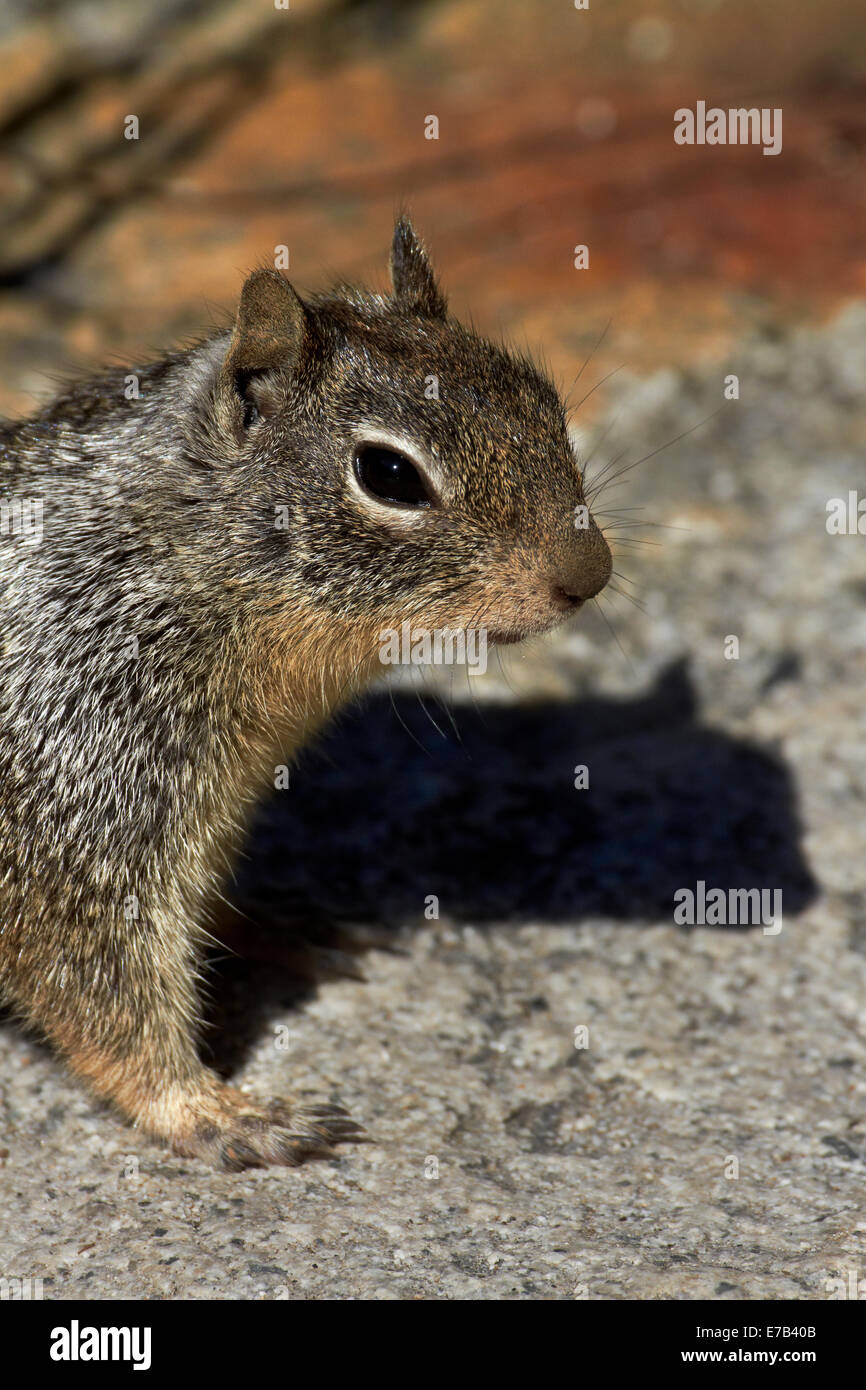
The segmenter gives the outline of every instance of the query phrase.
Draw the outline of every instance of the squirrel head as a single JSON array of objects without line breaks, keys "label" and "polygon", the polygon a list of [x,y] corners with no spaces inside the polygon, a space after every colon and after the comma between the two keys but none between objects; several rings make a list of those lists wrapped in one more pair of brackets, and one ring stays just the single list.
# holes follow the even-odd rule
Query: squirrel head
[{"label": "squirrel head", "polygon": [[209,462],[218,469],[247,577],[273,605],[282,583],[287,605],[296,604],[376,632],[408,620],[428,628],[485,628],[490,640],[515,641],[553,626],[604,587],[611,572],[610,551],[587,507],[559,393],[529,360],[477,335],[451,317],[424,248],[406,217],[395,226],[390,261],[392,294],[384,296],[344,286],[304,301],[277,270],[256,270],[244,284],[234,331],[219,363],[206,411]]}]

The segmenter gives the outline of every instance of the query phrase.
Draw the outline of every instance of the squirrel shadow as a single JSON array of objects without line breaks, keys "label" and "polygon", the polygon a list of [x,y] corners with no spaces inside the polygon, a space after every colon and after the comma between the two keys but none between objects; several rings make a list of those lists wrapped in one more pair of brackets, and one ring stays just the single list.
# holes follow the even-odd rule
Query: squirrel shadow
[{"label": "squirrel shadow", "polygon": [[[427,926],[424,901],[435,894],[442,917],[475,925],[528,921],[570,922],[594,915],[626,921],[673,920],[674,892],[703,880],[710,887],[781,889],[785,917],[800,911],[816,896],[816,883],[803,855],[794,781],[782,760],[764,748],[701,725],[685,662],[666,669],[650,692],[632,699],[597,698],[505,706],[461,707],[453,711],[459,739],[436,702],[379,691],[345,715],[291,773],[291,787],[273,797],[258,816],[238,874],[235,898],[243,907],[254,898],[278,918],[307,922],[313,942],[327,920],[391,926]],[[233,959],[218,964],[212,993],[221,1028],[210,1040],[221,1068],[234,1069],[274,1012],[299,994],[270,971]],[[589,787],[575,789],[575,768],[583,763],[589,769]]]}]

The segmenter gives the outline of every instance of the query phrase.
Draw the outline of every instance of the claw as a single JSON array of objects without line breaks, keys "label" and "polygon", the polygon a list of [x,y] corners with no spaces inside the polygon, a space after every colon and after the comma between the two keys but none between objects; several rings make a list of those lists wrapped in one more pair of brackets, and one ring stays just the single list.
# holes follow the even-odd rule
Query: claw
[{"label": "claw", "polygon": [[175,1137],[176,1150],[182,1154],[200,1156],[230,1172],[273,1165],[296,1166],[308,1158],[332,1159],[338,1156],[336,1146],[343,1143],[362,1142],[366,1137],[362,1127],[338,1104],[318,1102],[311,1096],[309,1105],[276,1099],[261,1099],[214,1081],[205,1105],[198,1103],[192,1124]]}]

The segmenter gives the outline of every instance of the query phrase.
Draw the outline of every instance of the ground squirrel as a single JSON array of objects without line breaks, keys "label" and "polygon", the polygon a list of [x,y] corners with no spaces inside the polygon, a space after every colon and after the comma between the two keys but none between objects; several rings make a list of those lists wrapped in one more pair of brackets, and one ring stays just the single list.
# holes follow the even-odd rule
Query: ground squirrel
[{"label": "ground squirrel", "polygon": [[251,812],[283,765],[343,702],[381,671],[379,634],[408,620],[425,630],[481,628],[503,643],[547,630],[602,588],[611,572],[609,547],[589,514],[558,391],[529,361],[479,337],[451,317],[422,245],[405,217],[394,229],[389,296],[341,286],[303,301],[280,272],[260,268],[245,281],[234,328],[135,372],[111,371],[66,392],[32,420],[0,427],[0,996],[54,1044],[77,1074],[140,1126],[176,1148],[230,1168],[296,1163],[360,1132],[338,1105],[259,1100],[224,1084],[198,1057],[198,981],[218,901]]}]

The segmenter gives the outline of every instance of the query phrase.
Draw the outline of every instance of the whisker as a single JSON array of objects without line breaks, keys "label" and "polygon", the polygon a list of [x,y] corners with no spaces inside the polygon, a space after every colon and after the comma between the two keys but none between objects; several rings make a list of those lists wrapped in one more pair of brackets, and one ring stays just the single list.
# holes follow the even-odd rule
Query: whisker
[{"label": "whisker", "polygon": [[594,385],[581,399],[573,409],[573,413],[576,413],[596,390],[622,369],[622,366],[618,366],[609,372],[597,382]]},{"label": "whisker", "polygon": [[593,600],[602,618],[615,641],[624,659],[630,668],[632,673],[636,675],[635,669],[633,663],[624,648],[616,632],[603,609],[602,609],[599,600],[605,595],[601,594],[593,598]]},{"label": "whisker", "polygon": [[602,331],[600,335],[583,364],[577,373],[569,389],[568,396],[570,396],[571,392],[585,369],[605,338],[612,323],[612,318],[610,318]]},{"label": "whisker", "polygon": [[693,433],[721,413],[722,407],[718,408],[691,427],[683,431],[678,435],[627,466],[611,477],[610,482],[622,477],[635,468],[651,459],[664,450],[671,447]]},{"label": "whisker", "polygon": [[584,479],[586,479],[589,467],[598,449],[611,432],[619,420],[621,412],[610,421],[610,422],[596,439],[593,444],[586,458],[580,466]]},{"label": "whisker", "polygon": [[615,546],[626,545],[636,546],[637,545],[652,546],[658,548],[661,546],[660,542],[639,538],[618,536],[611,538]]},{"label": "whisker", "polygon": [[593,510],[594,517],[612,515],[617,516],[623,513],[628,512],[642,511],[646,509],[644,505],[641,506],[623,507],[612,509],[607,509],[603,511]]},{"label": "whisker", "polygon": [[416,736],[406,723],[399,711],[394,700],[393,686],[391,682],[387,682],[387,686],[392,709],[402,727],[416,745],[429,756],[432,757],[432,753]]},{"label": "whisker", "polygon": [[634,596],[620,589],[615,585],[609,583],[608,588],[610,592],[629,601],[643,614],[648,615],[648,610],[645,604]]},{"label": "whisker", "polygon": [[627,448],[622,450],[611,460],[605,465],[592,481],[592,486],[591,490],[587,495],[587,500],[591,501],[599,492],[603,486],[611,471],[627,452]]}]

